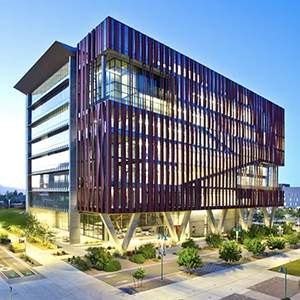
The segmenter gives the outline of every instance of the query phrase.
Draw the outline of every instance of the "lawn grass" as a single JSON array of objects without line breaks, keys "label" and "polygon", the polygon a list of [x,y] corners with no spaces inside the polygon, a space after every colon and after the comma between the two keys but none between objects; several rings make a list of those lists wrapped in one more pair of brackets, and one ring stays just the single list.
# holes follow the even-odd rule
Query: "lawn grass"
[{"label": "lawn grass", "polygon": [[[291,275],[298,276],[300,276],[300,259],[293,261],[288,263],[284,265],[283,266],[287,269],[287,273]],[[279,270],[280,266],[276,267],[271,269],[270,270],[274,271],[279,272]]]},{"label": "lawn grass", "polygon": [[8,208],[10,209],[0,208],[0,227],[2,226],[9,225],[13,225],[17,226],[24,227],[26,218],[25,219],[26,213],[25,215],[25,210],[20,209]]}]

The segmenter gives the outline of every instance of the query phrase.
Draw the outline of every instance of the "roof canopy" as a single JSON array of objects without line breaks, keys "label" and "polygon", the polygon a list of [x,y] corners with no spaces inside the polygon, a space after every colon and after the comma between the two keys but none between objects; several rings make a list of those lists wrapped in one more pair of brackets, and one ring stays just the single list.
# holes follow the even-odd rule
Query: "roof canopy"
[{"label": "roof canopy", "polygon": [[25,94],[29,94],[42,84],[42,83],[59,69],[63,65],[68,62],[70,56],[75,55],[77,49],[57,41],[56,40],[40,58],[31,68],[18,82],[14,87]]}]

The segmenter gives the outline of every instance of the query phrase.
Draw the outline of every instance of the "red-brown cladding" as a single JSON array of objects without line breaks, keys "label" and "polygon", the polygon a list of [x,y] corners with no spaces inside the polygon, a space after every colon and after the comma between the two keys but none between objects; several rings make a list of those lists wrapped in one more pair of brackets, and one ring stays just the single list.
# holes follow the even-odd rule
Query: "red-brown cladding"
[{"label": "red-brown cladding", "polygon": [[[78,167],[78,210],[83,211],[105,212],[110,213],[144,211],[149,212],[187,210],[230,207],[259,207],[278,206],[283,204],[283,193],[276,188],[267,190],[256,188],[241,189],[237,183],[237,170],[246,166],[262,163],[279,166],[284,164],[284,110],[262,97],[170,48],[109,17],[78,44],[77,59],[77,73],[78,87],[77,91]],[[126,55],[130,68],[137,63],[144,72],[160,74],[160,98],[169,103],[168,114],[162,114],[140,107],[133,106],[106,98],[98,101],[96,77],[96,68],[100,55],[107,55],[108,51],[112,55]],[[247,128],[244,122],[244,107],[250,108]]]}]

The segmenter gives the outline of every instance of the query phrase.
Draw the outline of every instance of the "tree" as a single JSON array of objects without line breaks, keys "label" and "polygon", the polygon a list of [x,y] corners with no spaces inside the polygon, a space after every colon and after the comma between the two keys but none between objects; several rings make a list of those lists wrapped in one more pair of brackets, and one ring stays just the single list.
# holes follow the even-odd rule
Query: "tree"
[{"label": "tree", "polygon": [[235,262],[240,260],[242,256],[241,254],[242,252],[240,245],[235,241],[234,240],[231,240],[224,242],[221,246],[219,250],[219,257],[227,262]]},{"label": "tree", "polygon": [[133,271],[132,276],[134,280],[134,283],[136,279],[137,284],[137,288],[138,286],[142,286],[142,282],[145,276],[146,276],[146,272],[143,268],[138,268],[134,273]]},{"label": "tree", "polygon": [[182,266],[186,268],[189,274],[190,273],[194,270],[201,267],[203,264],[201,259],[198,254],[198,249],[194,248],[182,248],[178,253],[178,258],[177,262],[179,266]]},{"label": "tree", "polygon": [[47,244],[53,236],[53,232],[49,230],[49,226],[43,226],[34,215],[30,214],[29,213],[26,217],[25,228],[24,230],[26,238],[37,240],[44,244]]}]

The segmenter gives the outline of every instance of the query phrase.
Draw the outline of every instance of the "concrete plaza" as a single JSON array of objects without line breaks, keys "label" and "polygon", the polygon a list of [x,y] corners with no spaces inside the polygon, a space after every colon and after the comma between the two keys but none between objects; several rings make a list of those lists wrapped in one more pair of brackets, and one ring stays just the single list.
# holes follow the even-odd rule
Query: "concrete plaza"
[{"label": "concrete plaza", "polygon": [[[73,300],[124,299],[173,299],[177,300],[186,299],[225,299],[229,300],[240,299],[260,299],[264,300],[280,299],[283,293],[282,274],[269,271],[270,267],[275,267],[300,257],[300,249],[290,251],[279,255],[258,260],[245,264],[220,271],[178,282],[132,295],[124,293],[119,289],[91,276],[77,270],[57,257],[53,256],[48,252],[29,245],[28,251],[32,257],[38,257],[42,266],[34,268],[41,276],[35,280],[22,281],[12,284],[13,290],[13,300],[69,300]],[[4,279],[0,278],[0,299],[9,299],[9,285]],[[294,294],[299,284],[300,278],[288,275],[289,284]],[[300,299],[300,293],[293,295],[292,299]]]}]

